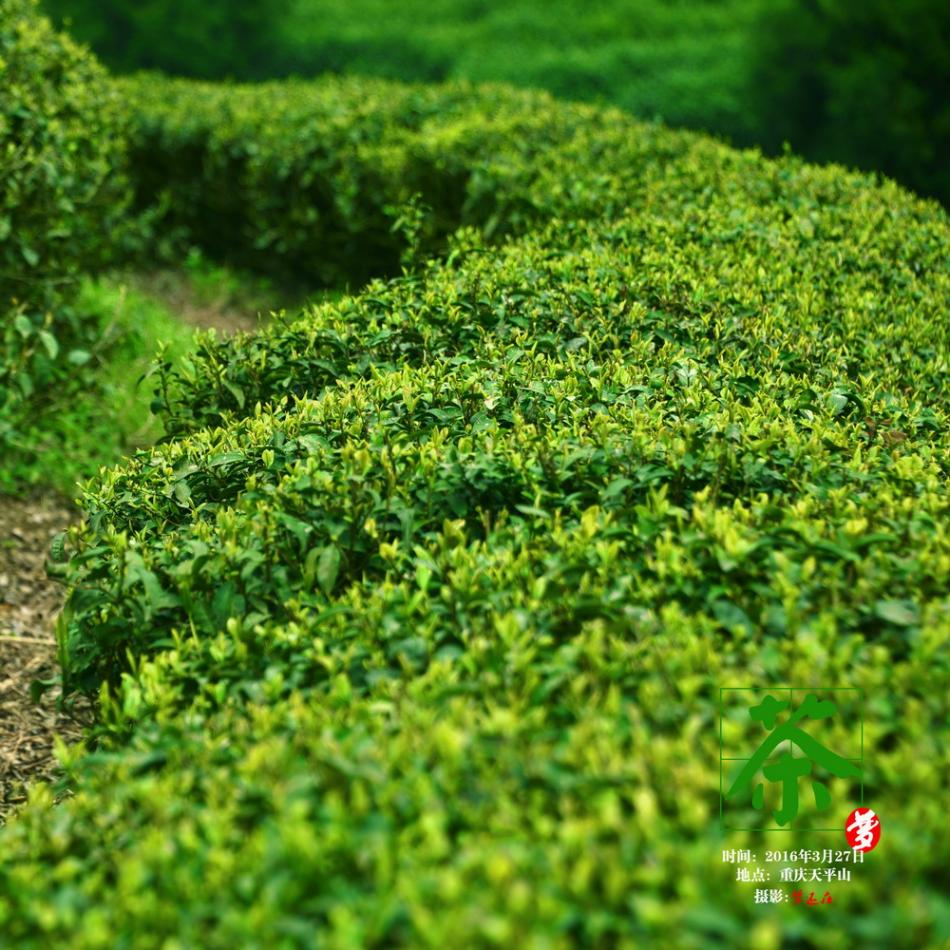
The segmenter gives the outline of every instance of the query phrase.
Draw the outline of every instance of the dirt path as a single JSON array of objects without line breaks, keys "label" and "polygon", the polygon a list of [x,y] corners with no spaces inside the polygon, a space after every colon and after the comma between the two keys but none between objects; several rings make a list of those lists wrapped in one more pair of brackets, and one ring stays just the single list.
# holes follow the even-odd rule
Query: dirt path
[{"label": "dirt path", "polygon": [[68,742],[77,740],[89,715],[88,705],[81,708],[71,717],[55,708],[59,690],[48,690],[39,703],[32,702],[30,684],[35,680],[51,679],[59,673],[52,625],[62,605],[64,590],[46,576],[45,563],[52,538],[76,519],[76,511],[55,498],[37,496],[24,501],[0,496],[0,825],[13,807],[25,800],[24,783],[51,777],[57,766],[52,754],[54,733]]},{"label": "dirt path", "polygon": [[[46,576],[45,564],[52,538],[78,518],[77,510],[56,497],[38,494],[24,500],[0,496],[0,824],[25,797],[25,784],[52,777],[57,767],[52,751],[56,733],[66,742],[77,741],[92,718],[90,704],[77,702],[73,717],[56,708],[59,689],[46,690],[39,703],[32,701],[31,684],[36,680],[53,680],[59,673],[53,626],[64,599],[65,590]],[[159,302],[186,324],[203,328],[214,328],[225,335],[258,329],[265,318],[257,315],[280,309],[279,295],[267,285],[236,276],[224,269],[207,268],[196,275],[179,269],[124,275],[130,286]]]},{"label": "dirt path", "polygon": [[[78,511],[50,495],[36,495],[25,500],[0,496],[0,825],[15,806],[25,800],[25,784],[51,777],[57,769],[52,750],[56,733],[67,742],[78,740],[92,719],[89,703],[78,704],[73,717],[56,708],[59,689],[47,690],[38,704],[31,697],[31,684],[36,680],[51,680],[59,674],[53,630],[54,621],[64,601],[64,589],[47,577],[45,564],[52,538],[78,518]],[[213,269],[196,277],[180,270],[126,275],[130,286],[158,301],[185,323],[202,328],[214,328],[226,335],[242,330],[254,332],[265,318],[257,316],[281,308],[277,293],[266,286],[241,279],[223,269]]]},{"label": "dirt path", "polygon": [[270,308],[277,309],[276,304],[265,299],[251,299],[249,294],[241,295],[232,288],[220,286],[212,290],[198,291],[187,277],[179,271],[167,270],[148,273],[142,272],[127,276],[131,285],[148,296],[160,301],[185,324],[204,329],[213,328],[227,335],[240,331],[254,331],[259,329],[261,321],[257,314]]}]

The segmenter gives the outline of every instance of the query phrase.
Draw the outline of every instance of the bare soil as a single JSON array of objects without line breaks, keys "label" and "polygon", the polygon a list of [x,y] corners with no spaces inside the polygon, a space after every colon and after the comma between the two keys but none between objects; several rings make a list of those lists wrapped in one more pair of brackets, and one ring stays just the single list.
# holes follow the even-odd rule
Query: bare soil
[{"label": "bare soil", "polygon": [[75,510],[57,497],[37,496],[24,500],[0,496],[0,822],[26,798],[25,784],[54,777],[58,766],[53,755],[53,736],[58,735],[66,742],[78,740],[92,716],[88,704],[79,705],[69,713],[57,708],[58,687],[46,691],[38,703],[32,700],[31,682],[53,679],[59,672],[53,626],[64,599],[64,589],[48,577],[45,568],[51,540],[77,518]]},{"label": "bare soil", "polygon": [[265,317],[260,316],[276,305],[264,298],[257,299],[248,293],[237,293],[232,289],[221,287],[200,293],[187,276],[176,270],[162,270],[149,273],[136,273],[129,276],[130,283],[141,292],[160,301],[185,324],[203,329],[214,329],[227,336],[239,331],[256,331]]}]

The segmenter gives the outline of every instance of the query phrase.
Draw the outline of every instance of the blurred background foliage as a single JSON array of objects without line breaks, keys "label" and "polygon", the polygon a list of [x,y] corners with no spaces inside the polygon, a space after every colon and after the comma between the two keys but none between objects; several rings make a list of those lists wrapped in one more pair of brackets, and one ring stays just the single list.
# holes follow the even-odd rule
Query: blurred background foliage
[{"label": "blurred background foliage", "polygon": [[737,144],[779,153],[785,142],[808,158],[882,171],[921,193],[950,202],[950,176],[945,159],[950,141],[950,7],[945,0],[671,0],[663,3],[632,0],[424,0],[245,0],[239,4],[218,0],[196,4],[182,0],[44,0],[48,12],[86,42],[115,70],[158,69],[176,75],[215,79],[255,80],[335,72],[427,81],[451,78],[504,81],[548,90],[567,99],[613,102],[640,116],[713,132]]},{"label": "blurred background foliage", "polygon": [[788,140],[795,150],[817,161],[837,161],[888,174],[920,192],[950,202],[950,3],[940,0],[775,0],[763,18],[763,25],[750,49],[750,110],[756,117],[757,142],[773,152]]}]

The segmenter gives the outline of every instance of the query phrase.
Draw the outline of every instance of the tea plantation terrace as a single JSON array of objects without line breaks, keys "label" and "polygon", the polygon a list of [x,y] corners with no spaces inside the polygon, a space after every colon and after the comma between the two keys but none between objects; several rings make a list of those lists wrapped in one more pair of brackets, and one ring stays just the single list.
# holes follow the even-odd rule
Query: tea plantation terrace
[{"label": "tea plantation terrace", "polygon": [[[152,247],[197,244],[212,257],[279,276],[353,289],[339,300],[278,317],[260,334],[204,339],[188,363],[162,369],[155,400],[170,437],[91,482],[84,495],[86,518],[66,543],[70,600],[57,628],[67,689],[98,695],[102,713],[94,744],[63,753],[73,794],[55,807],[45,786],[0,834],[0,932],[23,945],[113,946],[116,933],[174,946],[277,945],[780,946],[779,925],[803,946],[841,946],[886,935],[888,946],[933,946],[943,925],[938,878],[950,843],[942,813],[950,604],[948,329],[950,226],[945,212],[888,182],[787,157],[777,161],[600,109],[499,87],[413,86],[357,79],[220,87],[151,76],[118,82],[134,207],[150,219]],[[719,834],[719,686],[856,685],[868,696],[866,782],[888,824],[886,860],[868,860],[840,894],[848,913],[758,912],[719,850],[761,844],[751,833]]]}]

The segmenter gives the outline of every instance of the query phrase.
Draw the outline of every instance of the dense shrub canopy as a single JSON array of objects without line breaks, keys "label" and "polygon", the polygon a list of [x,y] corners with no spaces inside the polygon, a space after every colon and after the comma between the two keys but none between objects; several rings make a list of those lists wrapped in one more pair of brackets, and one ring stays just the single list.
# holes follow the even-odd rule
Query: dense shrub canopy
[{"label": "dense shrub canopy", "polygon": [[672,123],[712,129],[747,140],[750,115],[741,102],[749,41],[760,0],[679,0],[675,3],[621,2],[594,4],[580,0],[512,0],[504,4],[465,0],[405,0],[397,5],[387,0],[242,0],[206,0],[197,8],[183,0],[151,0],[140,5],[114,0],[42,0],[51,15],[92,46],[108,66],[125,73],[150,68],[193,78],[255,80],[342,73],[410,81],[460,79],[501,81],[548,90],[566,99],[607,100],[648,118],[660,115]]},{"label": "dense shrub canopy", "polygon": [[0,0],[0,450],[15,434],[15,426],[29,409],[47,398],[49,388],[68,374],[75,374],[89,358],[88,348],[94,335],[84,319],[68,306],[79,275],[100,265],[116,238],[115,222],[124,200],[124,186],[114,170],[122,165],[119,96],[91,56],[37,14],[34,0]]},{"label": "dense shrub canopy", "polygon": [[[470,85],[412,86],[365,80],[272,83],[255,86],[217,86],[145,75],[119,83],[129,112],[131,162],[140,210],[162,209],[155,225],[159,241],[197,244],[212,255],[238,265],[315,285],[363,285],[371,276],[397,274],[406,253],[441,250],[448,235],[461,225],[474,224],[494,239],[553,214],[582,216],[603,208],[610,195],[622,201],[623,181],[635,172],[608,160],[591,194],[562,174],[587,159],[607,158],[610,149],[619,145],[627,119],[619,111],[555,105],[549,96],[486,86],[476,94]],[[663,132],[664,151],[687,140]]]},{"label": "dense shrub canopy", "polygon": [[[301,272],[346,277],[405,261],[406,272],[247,336],[205,341],[183,370],[163,372],[157,404],[174,438],[107,474],[86,493],[87,522],[70,537],[72,597],[58,629],[68,688],[103,691],[99,748],[65,754],[74,796],[53,812],[44,788],[0,837],[0,931],[21,942],[108,946],[141,934],[186,945],[610,945],[778,947],[783,932],[812,947],[872,940],[916,948],[942,939],[940,876],[950,839],[941,812],[950,602],[948,325],[950,224],[938,206],[859,175],[761,156],[539,95],[352,82],[265,89],[216,90],[154,80],[137,117],[142,197],[161,190],[176,226],[221,254],[285,257]],[[867,691],[865,783],[888,826],[887,847],[834,896],[847,912],[819,918],[789,904],[762,916],[720,849],[765,846],[753,832],[718,833],[718,687],[854,685]],[[206,234],[193,202],[212,200],[229,227]],[[395,235],[420,212],[412,241]]]}]

